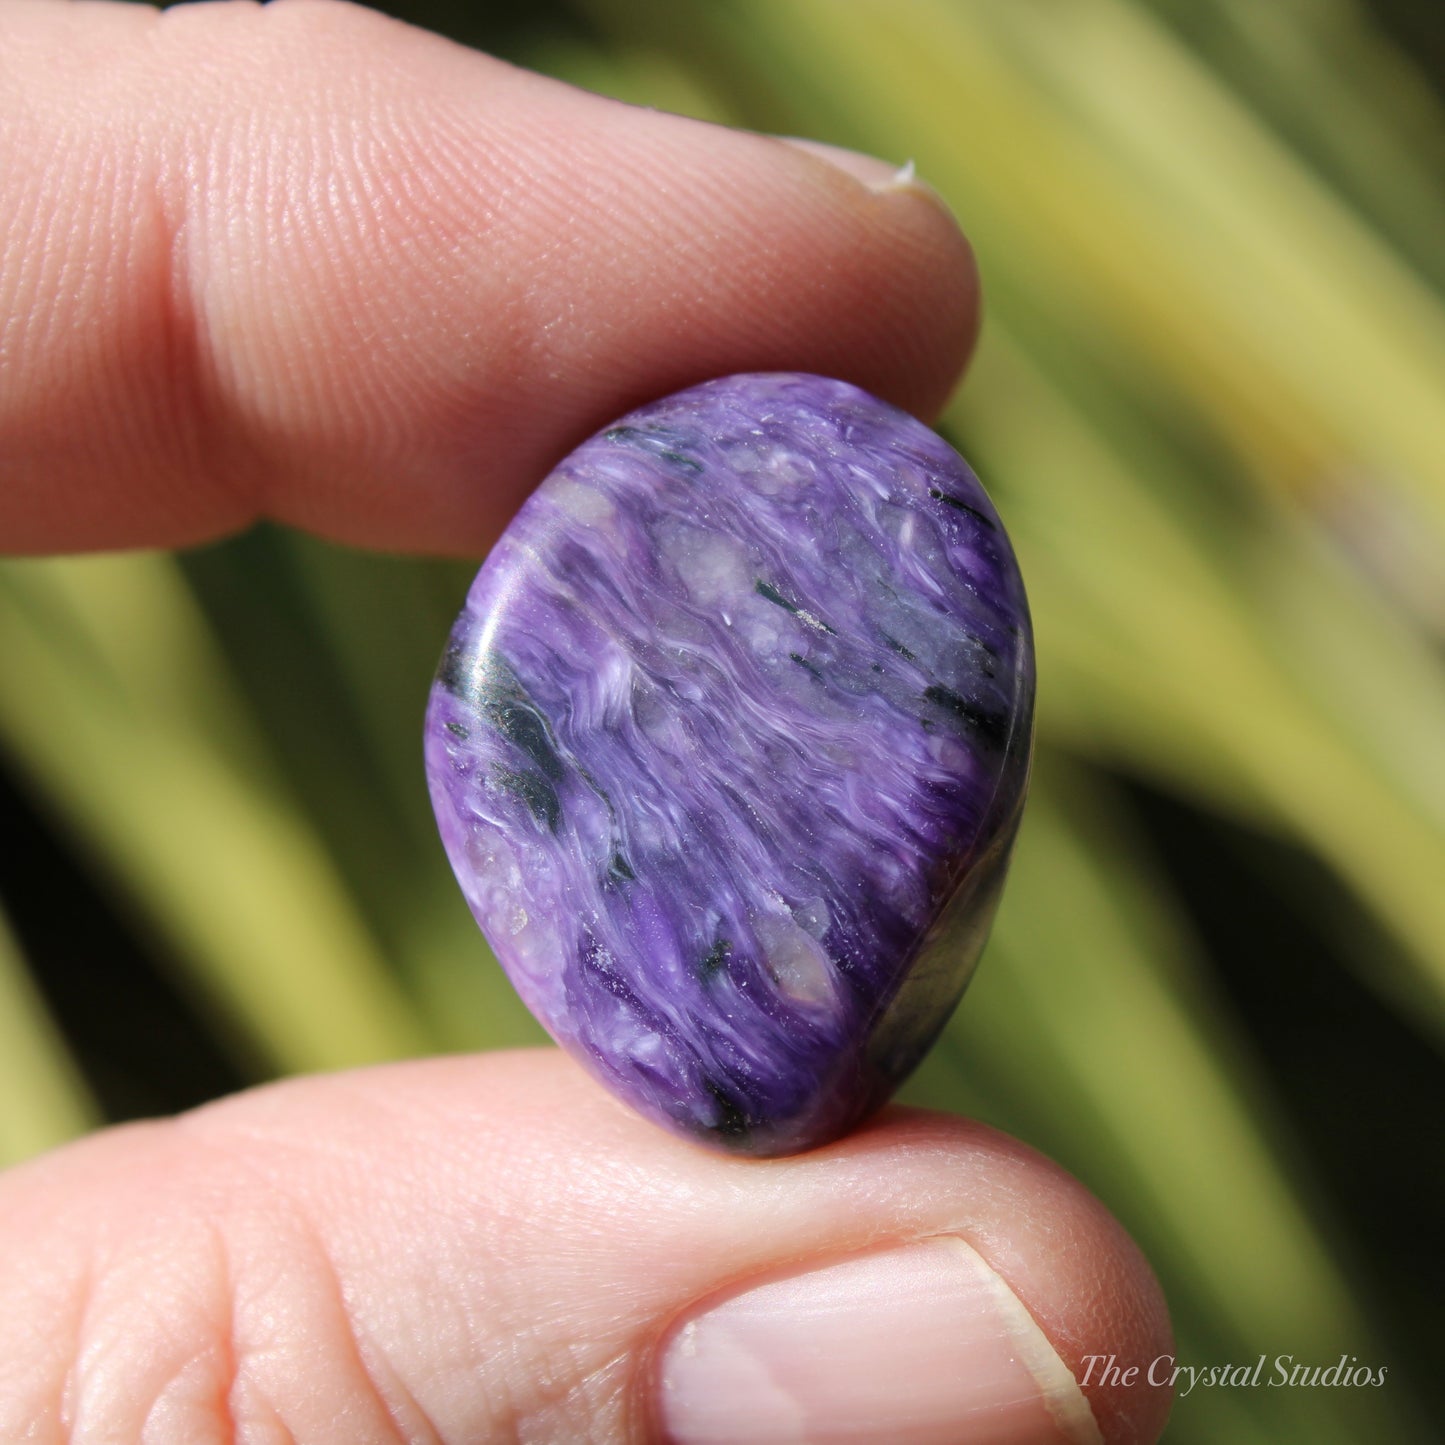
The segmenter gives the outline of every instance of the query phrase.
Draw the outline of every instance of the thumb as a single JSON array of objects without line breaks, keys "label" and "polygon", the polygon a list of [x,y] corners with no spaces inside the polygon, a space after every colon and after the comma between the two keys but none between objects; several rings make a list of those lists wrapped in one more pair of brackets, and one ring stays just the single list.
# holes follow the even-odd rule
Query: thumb
[{"label": "thumb", "polygon": [[[273,1086],[169,1122],[117,1129],[11,1173],[0,1194],[0,1438],[183,1442],[214,1440],[375,1441],[861,1441],[920,1442],[1153,1441],[1162,1427],[1169,1391],[1148,1382],[1148,1365],[1171,1348],[1162,1303],[1147,1266],[1111,1218],[1073,1180],[1020,1145],[975,1124],[913,1111],[890,1111],[854,1137],[805,1157],[762,1162],[713,1156],[633,1118],[553,1051],[409,1064]],[[1094,1382],[1087,1357],[1117,1357],[1107,1383]]]}]

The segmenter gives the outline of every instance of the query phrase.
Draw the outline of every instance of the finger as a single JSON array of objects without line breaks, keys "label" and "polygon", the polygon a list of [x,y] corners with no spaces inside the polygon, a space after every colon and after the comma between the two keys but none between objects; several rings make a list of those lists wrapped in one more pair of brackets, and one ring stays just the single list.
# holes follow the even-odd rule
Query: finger
[{"label": "finger", "polygon": [[847,378],[925,416],[939,407],[960,371],[976,327],[976,283],[968,245],[930,192],[861,157],[830,164],[822,152],[607,101],[513,68],[362,9],[320,1],[182,6],[160,14],[134,5],[11,2],[0,16],[0,538],[9,551],[195,542],[270,516],[359,544],[458,552],[480,550],[558,456],[630,405],[709,376],[755,369],[804,369]]},{"label": "finger", "polygon": [[[0,1438],[141,1440],[450,1441],[773,1441],[1153,1441],[1161,1428],[1169,1391],[1147,1383],[1148,1364],[1170,1350],[1163,1306],[1147,1266],[1100,1205],[1053,1165],[986,1127],[914,1111],[892,1111],[852,1138],[802,1158],[759,1162],[712,1155],[636,1119],[550,1050],[404,1065],[271,1087],[168,1123],[114,1131],[13,1172],[0,1190]],[[1089,1355],[1113,1356],[1119,1374],[1079,1392]]]}]

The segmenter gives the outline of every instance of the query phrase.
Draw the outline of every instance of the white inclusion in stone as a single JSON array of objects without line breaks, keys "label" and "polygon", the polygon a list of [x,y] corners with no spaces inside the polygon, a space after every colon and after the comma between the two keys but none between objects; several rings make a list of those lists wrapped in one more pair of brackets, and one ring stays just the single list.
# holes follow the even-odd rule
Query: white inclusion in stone
[{"label": "white inclusion in stone", "polygon": [[771,603],[763,602],[760,608],[747,604],[742,614],[739,631],[755,655],[762,659],[776,658],[788,651],[792,643],[785,638],[783,625],[778,620],[784,615]]},{"label": "white inclusion in stone", "polygon": [[513,889],[520,883],[520,874],[513,851],[504,843],[493,841],[492,830],[485,825],[481,827],[468,827],[464,836],[464,852],[473,877],[501,890]]},{"label": "white inclusion in stone", "polygon": [[928,754],[944,771],[956,774],[968,774],[975,770],[976,764],[971,751],[958,740],[946,733],[937,732],[929,735],[925,746]]},{"label": "white inclusion in stone", "polygon": [[827,931],[831,921],[830,913],[825,899],[819,896],[806,900],[791,911],[794,920],[815,939],[821,939]]},{"label": "white inclusion in stone", "polygon": [[767,913],[753,917],[753,929],[764,952],[763,964],[782,992],[793,1001],[818,1008],[831,1007],[837,1003],[832,976],[832,963],[826,951],[816,939],[788,914]]},{"label": "white inclusion in stone", "polygon": [[881,530],[898,544],[900,550],[907,552],[914,546],[917,527],[917,518],[911,509],[891,504],[878,508],[877,522]]},{"label": "white inclusion in stone", "polygon": [[632,1059],[640,1063],[645,1064],[662,1062],[664,1058],[661,1035],[654,1030],[649,1029],[640,1031],[634,1036],[630,1051]]},{"label": "white inclusion in stone", "polygon": [[758,491],[766,495],[776,495],[812,481],[815,473],[812,465],[804,456],[782,449],[775,449],[765,454],[762,465],[753,476],[752,482]]},{"label": "white inclusion in stone", "polygon": [[554,474],[549,480],[545,494],[551,503],[574,520],[589,526],[608,526],[616,520],[615,504],[597,488],[579,483],[561,474]]},{"label": "white inclusion in stone", "polygon": [[692,599],[710,608],[746,595],[752,588],[753,580],[744,546],[731,537],[685,525],[674,524],[659,529],[658,540]]},{"label": "white inclusion in stone", "polygon": [[635,687],[634,664],[630,655],[618,644],[607,647],[598,658],[595,665],[597,718],[587,717],[584,721],[590,725],[615,725],[616,720],[627,712],[631,703]]},{"label": "white inclusion in stone", "polygon": [[792,486],[813,482],[816,470],[812,461],[801,453],[779,451],[774,452],[770,460],[770,471],[782,483]]},{"label": "white inclusion in stone", "polygon": [[512,938],[516,971],[514,975],[530,1008],[562,1006],[566,1003],[560,962],[564,956],[560,935],[544,918],[529,914],[519,901],[522,871],[512,846],[493,832],[491,849],[484,856],[468,848],[469,859],[475,870],[471,887],[465,889],[470,904],[485,932],[493,929]]},{"label": "white inclusion in stone", "polygon": [[739,475],[746,475],[757,471],[763,464],[763,457],[755,444],[744,442],[736,442],[723,445],[720,450],[722,456],[731,471]]}]

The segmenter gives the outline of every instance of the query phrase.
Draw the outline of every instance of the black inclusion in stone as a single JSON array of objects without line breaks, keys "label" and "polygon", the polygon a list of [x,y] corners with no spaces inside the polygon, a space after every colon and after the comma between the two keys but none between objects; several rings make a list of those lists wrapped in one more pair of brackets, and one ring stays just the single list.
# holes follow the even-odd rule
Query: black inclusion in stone
[{"label": "black inclusion in stone", "polygon": [[475,680],[468,698],[492,727],[522,752],[540,773],[555,784],[562,779],[566,770],[555,748],[549,724],[504,660],[492,653],[481,667],[474,669]]},{"label": "black inclusion in stone", "polygon": [[758,579],[755,583],[755,591],[767,600],[782,608],[791,614],[796,615],[799,609],[782,595],[774,586],[762,579]]},{"label": "black inclusion in stone", "polygon": [[634,446],[695,475],[703,472],[703,465],[695,458],[687,455],[678,448],[686,444],[686,439],[680,434],[661,429],[651,430],[629,426],[620,426],[608,430],[605,434],[606,439],[615,443]]},{"label": "black inclusion in stone", "polygon": [[712,1080],[704,1080],[705,1088],[717,1106],[719,1117],[709,1130],[726,1141],[737,1142],[746,1139],[752,1127],[745,1111],[725,1089]]},{"label": "black inclusion in stone", "polygon": [[1001,746],[1007,741],[1010,729],[1008,719],[1002,714],[979,708],[949,688],[940,684],[932,684],[923,693],[924,701],[934,704],[966,724],[973,731],[994,746]]},{"label": "black inclusion in stone", "polygon": [[794,652],[789,654],[790,660],[807,671],[818,682],[823,682],[823,675],[821,670],[800,653]]},{"label": "black inclusion in stone", "polygon": [[462,701],[478,707],[482,704],[485,687],[480,656],[468,640],[472,628],[465,612],[450,635],[436,678],[444,689]]},{"label": "black inclusion in stone", "polygon": [[944,492],[937,488],[929,488],[930,497],[972,517],[982,525],[990,530],[994,530],[994,524],[986,515],[968,503],[957,497]]},{"label": "black inclusion in stone", "polygon": [[454,721],[449,721],[444,724],[447,731],[463,741],[470,737],[470,731],[464,726]]},{"label": "black inclusion in stone", "polygon": [[505,737],[524,752],[545,776],[555,782],[562,778],[564,771],[562,764],[551,744],[546,724],[539,713],[533,708],[519,701],[508,700],[486,708],[488,719]]},{"label": "black inclusion in stone", "polygon": [[524,803],[535,820],[553,833],[557,831],[560,819],[560,802],[553,784],[539,772],[531,770],[516,771],[497,766],[493,771],[493,778],[498,786]]},{"label": "black inclusion in stone", "polygon": [[699,962],[699,973],[704,980],[710,980],[716,977],[723,969],[732,953],[732,942],[725,938],[719,938]]},{"label": "black inclusion in stone", "polygon": [[[469,639],[472,624],[465,612],[451,635],[436,677],[442,687],[482,715],[495,729],[521,750],[539,771],[553,782],[560,781],[566,771],[553,745],[548,724],[505,661],[494,654],[479,652]],[[458,725],[447,723],[448,729],[461,738],[470,735]]]},{"label": "black inclusion in stone", "polygon": [[606,881],[610,884],[635,881],[635,873],[626,857],[619,848],[614,850],[609,861]]},{"label": "black inclusion in stone", "polygon": [[[755,581],[755,591],[767,600],[792,615],[802,617],[803,608],[787,598],[775,587],[761,578]],[[832,636],[837,636],[836,630],[824,622],[810,615],[805,621],[811,625]]]}]

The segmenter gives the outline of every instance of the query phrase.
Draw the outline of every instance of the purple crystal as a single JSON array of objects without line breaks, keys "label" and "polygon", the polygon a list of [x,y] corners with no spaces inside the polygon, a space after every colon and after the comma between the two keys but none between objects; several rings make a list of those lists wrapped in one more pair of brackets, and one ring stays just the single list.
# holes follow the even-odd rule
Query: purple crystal
[{"label": "purple crystal", "polygon": [[889,1095],[934,1039],[969,979],[990,923],[1026,789],[1035,676],[1027,605],[1014,557],[992,505],[959,455],[921,423],[850,385],[810,375],[764,374],[715,380],[640,409],[575,450],[525,504],[477,576],[439,669],[426,720],[426,763],[442,838],[472,911],[524,1000],[558,1041],[625,1099],[656,1120],[731,1150],[762,1155],[796,1152],[840,1136]]}]

